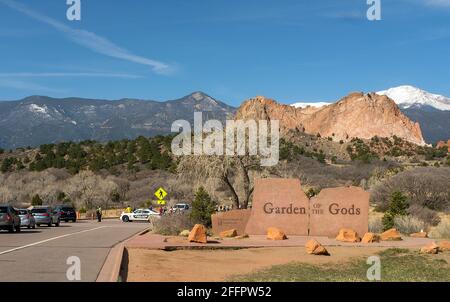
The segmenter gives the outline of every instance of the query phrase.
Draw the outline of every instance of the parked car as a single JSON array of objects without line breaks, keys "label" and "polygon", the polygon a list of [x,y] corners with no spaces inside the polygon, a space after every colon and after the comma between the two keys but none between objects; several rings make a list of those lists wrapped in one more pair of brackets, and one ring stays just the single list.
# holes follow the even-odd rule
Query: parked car
[{"label": "parked car", "polygon": [[141,221],[148,221],[152,217],[160,217],[159,213],[149,209],[137,209],[131,213],[127,213],[123,212],[120,217],[120,220],[124,222]]},{"label": "parked car", "polygon": [[188,204],[184,203],[177,203],[179,204],[175,204],[172,208],[173,211],[176,212],[184,212],[189,210],[190,208]]},{"label": "parked car", "polygon": [[65,205],[58,205],[60,206],[56,206],[55,211],[58,212],[59,212],[60,218],[61,221],[65,221],[66,223],[70,221],[74,222],[75,223],[77,219],[76,211],[73,207]]},{"label": "parked car", "polygon": [[48,225],[50,228],[53,224],[57,227],[61,226],[60,225],[60,216],[58,212],[54,211],[52,207],[48,206],[43,206],[39,207],[36,207],[31,210],[32,214],[35,218],[36,224],[38,227],[43,224]]},{"label": "parked car", "polygon": [[14,233],[14,231],[19,232],[21,231],[21,220],[19,216],[17,211],[12,207],[8,205],[0,205],[0,230],[7,230],[11,233]]},{"label": "parked car", "polygon": [[18,209],[19,216],[21,220],[21,227],[26,227],[29,229],[35,229],[36,227],[36,223],[35,219],[30,210],[26,209]]}]

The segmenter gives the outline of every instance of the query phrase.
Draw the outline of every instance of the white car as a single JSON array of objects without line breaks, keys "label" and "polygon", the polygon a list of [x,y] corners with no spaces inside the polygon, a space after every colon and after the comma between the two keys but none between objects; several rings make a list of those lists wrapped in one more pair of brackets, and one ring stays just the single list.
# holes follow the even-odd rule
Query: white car
[{"label": "white car", "polygon": [[149,209],[138,209],[131,213],[127,213],[123,212],[120,217],[120,220],[124,222],[141,221],[148,221],[153,217],[154,217],[160,218],[160,214],[159,213]]}]

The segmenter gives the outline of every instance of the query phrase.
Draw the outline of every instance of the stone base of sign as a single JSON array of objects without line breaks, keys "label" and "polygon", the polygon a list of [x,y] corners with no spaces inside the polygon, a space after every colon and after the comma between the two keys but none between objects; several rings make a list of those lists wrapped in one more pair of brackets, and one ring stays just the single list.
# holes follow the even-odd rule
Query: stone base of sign
[{"label": "stone base of sign", "polygon": [[250,215],[251,211],[249,208],[244,210],[234,210],[226,212],[220,212],[216,214],[212,215],[212,228],[213,234],[219,236],[222,232],[234,229],[237,231],[238,236],[245,234],[245,229],[247,225]]}]

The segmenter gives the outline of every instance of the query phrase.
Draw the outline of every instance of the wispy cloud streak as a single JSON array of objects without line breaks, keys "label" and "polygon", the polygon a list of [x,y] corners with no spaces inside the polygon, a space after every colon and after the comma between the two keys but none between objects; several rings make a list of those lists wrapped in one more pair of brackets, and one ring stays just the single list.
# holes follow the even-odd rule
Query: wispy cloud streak
[{"label": "wispy cloud streak", "polygon": [[122,73],[88,73],[80,72],[76,73],[64,72],[46,72],[42,73],[28,72],[17,72],[13,73],[0,73],[0,78],[45,78],[76,77],[90,77],[113,78],[127,78],[131,79],[142,78],[142,76],[130,74]]},{"label": "wispy cloud streak", "polygon": [[136,55],[110,41],[109,40],[94,33],[84,30],[74,29],[54,19],[33,10],[22,4],[12,0],[0,0],[1,3],[36,20],[49,25],[66,35],[70,40],[95,52],[108,56],[144,65],[150,66],[155,73],[162,74],[168,74],[172,72],[171,66],[162,62],[144,57]]}]

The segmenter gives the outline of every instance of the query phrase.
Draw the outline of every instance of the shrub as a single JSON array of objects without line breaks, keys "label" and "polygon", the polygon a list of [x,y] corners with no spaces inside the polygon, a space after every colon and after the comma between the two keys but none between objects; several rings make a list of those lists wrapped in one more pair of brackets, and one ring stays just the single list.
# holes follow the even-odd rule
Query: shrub
[{"label": "shrub", "polygon": [[381,233],[383,230],[383,225],[381,217],[377,216],[370,216],[369,219],[369,232],[376,233]]},{"label": "shrub", "polygon": [[216,204],[211,198],[204,188],[200,187],[197,191],[194,200],[192,204],[192,210],[190,216],[193,222],[196,223],[202,224],[208,227],[211,226],[211,216],[215,211]]},{"label": "shrub", "polygon": [[446,219],[448,220],[443,220],[439,225],[430,232],[430,236],[431,238],[446,239],[450,239],[450,220]]},{"label": "shrub", "polygon": [[189,215],[183,214],[177,214],[173,215],[169,215],[161,216],[161,218],[154,221],[153,230],[156,233],[167,236],[175,236],[184,230],[188,230],[192,229],[193,225],[192,221]]},{"label": "shrub", "polygon": [[437,212],[426,207],[417,205],[414,205],[410,207],[408,211],[409,215],[410,215],[423,221],[427,224],[433,226],[437,226],[440,222],[441,221],[439,216]]},{"label": "shrub", "polygon": [[400,191],[405,193],[411,206],[416,205],[438,211],[449,211],[450,207],[450,168],[446,167],[437,168],[429,167],[420,167],[412,170],[403,171],[375,186],[371,193],[371,201],[377,204],[377,209],[382,210],[386,210],[393,192]]},{"label": "shrub", "polygon": [[423,221],[417,218],[410,216],[396,216],[394,219],[394,227],[400,232],[404,234],[410,234],[419,232],[427,229],[427,224]]}]

